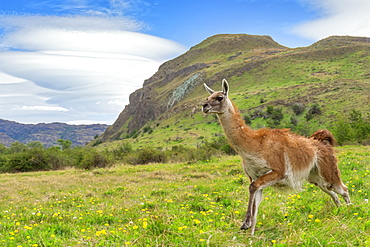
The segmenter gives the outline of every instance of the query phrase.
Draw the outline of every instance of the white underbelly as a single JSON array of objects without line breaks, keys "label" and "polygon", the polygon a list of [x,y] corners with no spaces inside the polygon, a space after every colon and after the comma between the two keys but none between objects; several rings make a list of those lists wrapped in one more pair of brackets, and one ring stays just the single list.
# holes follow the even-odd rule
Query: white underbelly
[{"label": "white underbelly", "polygon": [[243,169],[244,171],[253,181],[257,179],[263,175],[268,173],[272,171],[271,170],[267,165],[267,161],[263,159],[255,156],[249,155],[244,155],[242,156],[243,160]]},{"label": "white underbelly", "polygon": [[[294,171],[287,155],[284,155],[285,161],[285,168],[284,175],[281,180],[277,181],[272,186],[278,189],[285,190],[290,189],[297,190],[299,191],[302,187],[302,182],[308,178],[310,172],[315,165],[317,161],[316,157],[304,168],[298,171]],[[266,174],[271,172],[272,170],[268,165],[265,159],[259,157],[254,155],[249,155],[244,153],[242,156],[243,162],[243,168],[246,174],[254,181],[260,177]]]}]

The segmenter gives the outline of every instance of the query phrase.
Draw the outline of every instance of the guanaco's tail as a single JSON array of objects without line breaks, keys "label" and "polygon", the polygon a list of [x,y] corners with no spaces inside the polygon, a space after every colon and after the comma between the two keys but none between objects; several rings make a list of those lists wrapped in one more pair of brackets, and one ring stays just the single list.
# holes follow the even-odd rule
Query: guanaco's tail
[{"label": "guanaco's tail", "polygon": [[335,139],[333,135],[330,131],[326,129],[321,129],[323,130],[318,130],[310,136],[310,139],[314,139],[323,142],[324,144],[328,144],[332,146],[336,145],[336,143]]}]

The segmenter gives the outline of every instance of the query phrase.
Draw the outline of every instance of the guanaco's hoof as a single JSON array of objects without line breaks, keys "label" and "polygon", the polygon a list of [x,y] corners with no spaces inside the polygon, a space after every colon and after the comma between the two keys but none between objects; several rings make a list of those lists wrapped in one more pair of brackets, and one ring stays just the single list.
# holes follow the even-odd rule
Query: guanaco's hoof
[{"label": "guanaco's hoof", "polygon": [[248,228],[244,223],[240,228],[240,230],[247,230]]},{"label": "guanaco's hoof", "polygon": [[241,225],[240,230],[246,230],[250,228],[251,227],[251,223],[247,224],[249,223],[243,222],[242,227]]}]

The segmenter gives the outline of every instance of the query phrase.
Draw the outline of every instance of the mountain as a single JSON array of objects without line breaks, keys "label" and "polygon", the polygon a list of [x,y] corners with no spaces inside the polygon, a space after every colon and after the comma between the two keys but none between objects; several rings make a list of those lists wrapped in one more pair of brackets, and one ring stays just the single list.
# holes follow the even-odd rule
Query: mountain
[{"label": "mountain", "polygon": [[[214,116],[201,114],[202,101],[208,96],[202,85],[204,83],[215,89],[220,89],[223,77],[229,81],[231,92],[230,96],[243,114],[252,120],[251,125],[256,128],[272,124],[267,110],[268,106],[281,110],[283,117],[275,126],[284,127],[290,124],[304,132],[317,128],[331,128],[334,122],[342,115],[346,115],[353,109],[359,109],[364,112],[369,112],[370,68],[370,38],[362,37],[338,36],[328,37],[309,46],[294,49],[282,46],[268,36],[258,36],[242,34],[225,34],[210,37],[180,56],[163,64],[155,74],[144,82],[143,87],[130,95],[130,102],[121,113],[118,118],[92,145],[118,145],[124,140],[129,141],[139,146],[151,145],[164,147],[181,144],[196,145],[205,140],[217,136],[222,132]],[[312,112],[313,106],[320,110],[313,120],[304,115]],[[293,106],[300,106],[302,110],[301,115],[294,113]]]},{"label": "mountain", "polygon": [[72,146],[82,146],[94,139],[95,136],[103,133],[109,125],[98,124],[88,125],[70,125],[63,123],[50,123],[28,124],[23,124],[11,121],[0,119],[0,143],[6,146],[10,146],[10,143],[18,141],[24,143],[35,142],[39,142],[48,147],[56,145],[58,139],[70,140],[72,142]]}]

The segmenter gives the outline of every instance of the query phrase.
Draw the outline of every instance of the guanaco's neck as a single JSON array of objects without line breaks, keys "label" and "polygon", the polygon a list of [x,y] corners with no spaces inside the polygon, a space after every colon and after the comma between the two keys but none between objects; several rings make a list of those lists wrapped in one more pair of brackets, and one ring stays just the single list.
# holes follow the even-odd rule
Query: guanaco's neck
[{"label": "guanaco's neck", "polygon": [[229,106],[227,111],[222,114],[218,114],[218,118],[231,145],[238,151],[239,147],[243,146],[245,148],[246,145],[251,144],[252,137],[253,131],[249,126],[247,126],[241,117],[238,110],[233,103],[229,101]]}]

